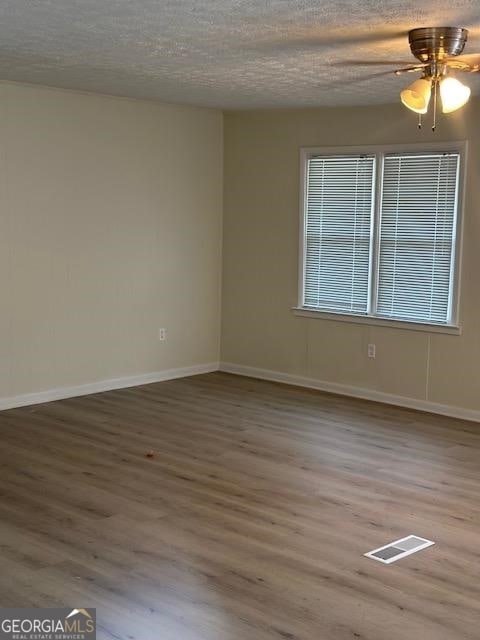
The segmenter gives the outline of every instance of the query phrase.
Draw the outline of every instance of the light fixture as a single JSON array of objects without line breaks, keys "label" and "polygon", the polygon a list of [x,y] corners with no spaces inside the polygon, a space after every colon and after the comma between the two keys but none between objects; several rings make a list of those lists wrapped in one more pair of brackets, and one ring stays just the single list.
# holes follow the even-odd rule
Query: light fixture
[{"label": "light fixture", "polygon": [[433,93],[433,121],[432,130],[436,129],[437,95],[439,91],[442,107],[442,112],[446,114],[454,111],[465,105],[470,96],[470,88],[462,83],[450,74],[452,70],[473,72],[480,70],[480,56],[461,56],[468,36],[468,31],[462,28],[454,27],[415,28],[409,32],[409,42],[412,53],[420,61],[414,65],[398,70],[397,74],[414,71],[421,71],[423,76],[401,91],[400,96],[402,102],[406,107],[419,115],[419,128],[421,128],[421,117],[428,112],[431,97]]},{"label": "light fixture", "polygon": [[[439,89],[442,106],[442,112],[446,114],[454,112],[465,105],[469,99],[471,92],[470,88],[462,83],[457,79],[451,76],[445,76],[441,77],[426,77],[419,79],[414,82],[400,93],[400,97],[402,102],[407,108],[421,116],[427,113],[432,92],[434,95],[434,123],[432,129],[435,130],[436,122],[436,110],[437,86]],[[421,129],[421,119],[419,119],[419,126]]]},{"label": "light fixture", "polygon": [[411,85],[402,91],[400,95],[402,103],[408,108],[417,113],[422,114],[426,114],[427,112],[430,100],[432,83],[431,78],[421,78],[412,83]]},{"label": "light fixture", "polygon": [[442,104],[442,113],[450,113],[464,106],[469,99],[471,91],[469,87],[461,83],[458,79],[451,77],[445,77],[440,80],[440,93]]}]

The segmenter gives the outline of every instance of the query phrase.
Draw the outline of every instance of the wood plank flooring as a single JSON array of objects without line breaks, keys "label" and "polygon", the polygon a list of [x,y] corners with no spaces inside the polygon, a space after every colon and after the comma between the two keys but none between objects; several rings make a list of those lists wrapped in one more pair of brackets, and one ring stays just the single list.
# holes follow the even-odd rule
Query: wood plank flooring
[{"label": "wood plank flooring", "polygon": [[[479,640],[480,631],[480,425],[221,373],[206,375],[0,412],[0,606],[46,606],[97,607],[99,640]],[[437,545],[387,567],[364,557],[363,553],[411,533],[434,540]],[[154,449],[153,459],[144,455]]]}]

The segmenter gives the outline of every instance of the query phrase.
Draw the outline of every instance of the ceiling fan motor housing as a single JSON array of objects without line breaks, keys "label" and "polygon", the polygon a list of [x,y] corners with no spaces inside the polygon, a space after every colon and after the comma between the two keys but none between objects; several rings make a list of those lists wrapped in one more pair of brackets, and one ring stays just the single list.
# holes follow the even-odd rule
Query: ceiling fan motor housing
[{"label": "ceiling fan motor housing", "polygon": [[449,58],[461,54],[463,50],[468,37],[468,30],[460,27],[428,27],[412,29],[409,33],[409,42],[412,53],[416,58],[422,62],[426,62],[441,61],[445,58]]}]

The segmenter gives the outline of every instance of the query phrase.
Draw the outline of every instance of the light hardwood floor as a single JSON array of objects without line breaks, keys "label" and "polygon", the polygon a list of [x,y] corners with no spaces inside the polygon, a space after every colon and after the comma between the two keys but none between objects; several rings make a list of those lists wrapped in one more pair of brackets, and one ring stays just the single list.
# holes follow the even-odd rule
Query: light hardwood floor
[{"label": "light hardwood floor", "polygon": [[[480,638],[480,425],[221,373],[189,378],[0,412],[0,606],[42,606],[97,607],[100,640],[459,640]],[[435,546],[389,566],[364,558],[363,553],[410,533],[435,540]],[[153,458],[144,457],[150,448],[156,452]]]}]

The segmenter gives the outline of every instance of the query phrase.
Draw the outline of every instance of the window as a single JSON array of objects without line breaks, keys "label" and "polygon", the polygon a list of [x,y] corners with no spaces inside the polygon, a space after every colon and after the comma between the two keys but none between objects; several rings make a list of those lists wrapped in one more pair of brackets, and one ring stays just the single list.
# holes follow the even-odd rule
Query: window
[{"label": "window", "polygon": [[303,150],[302,157],[304,196],[302,200],[300,310],[345,315],[352,319],[395,321],[452,327],[457,323],[457,282],[460,174],[463,167],[463,144],[401,150],[397,148],[370,148],[362,152],[351,150],[332,153],[328,150]]}]

